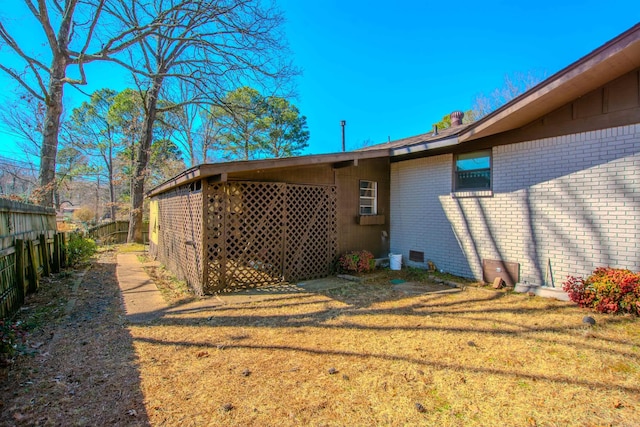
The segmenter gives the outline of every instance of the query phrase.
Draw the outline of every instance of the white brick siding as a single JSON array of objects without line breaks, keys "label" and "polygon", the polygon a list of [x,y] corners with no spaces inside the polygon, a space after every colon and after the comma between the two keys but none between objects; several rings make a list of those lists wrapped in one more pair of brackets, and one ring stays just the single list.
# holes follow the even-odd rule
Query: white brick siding
[{"label": "white brick siding", "polygon": [[[391,250],[408,260],[409,250],[424,251],[426,260],[432,260],[438,268],[462,276],[482,278],[482,259],[488,258],[520,263],[520,281],[526,283],[561,286],[567,275],[587,275],[597,266],[609,266],[640,270],[640,124],[512,144],[493,148],[493,197],[455,198],[451,196],[453,155],[445,155],[393,163],[391,169]],[[409,265],[426,266],[409,262]]]}]

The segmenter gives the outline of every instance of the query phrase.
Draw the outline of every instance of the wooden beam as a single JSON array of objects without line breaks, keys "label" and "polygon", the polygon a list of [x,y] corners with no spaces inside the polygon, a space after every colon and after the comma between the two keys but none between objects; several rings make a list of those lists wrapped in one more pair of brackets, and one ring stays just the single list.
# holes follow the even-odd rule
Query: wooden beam
[{"label": "wooden beam", "polygon": [[357,167],[358,165],[358,159],[351,159],[353,160],[349,160],[335,163],[332,166],[333,169],[339,169],[353,166]]},{"label": "wooden beam", "polygon": [[207,182],[211,184],[215,183],[226,182],[227,182],[228,178],[228,174],[225,172],[213,175],[208,178],[207,177]]}]

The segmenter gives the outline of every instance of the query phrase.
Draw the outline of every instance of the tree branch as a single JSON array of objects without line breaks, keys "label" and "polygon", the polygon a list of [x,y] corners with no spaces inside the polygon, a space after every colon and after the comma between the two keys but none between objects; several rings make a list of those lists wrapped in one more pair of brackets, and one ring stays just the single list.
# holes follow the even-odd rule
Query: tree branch
[{"label": "tree branch", "polygon": [[[0,65],[0,69],[7,73],[21,85],[25,89],[32,95],[37,99],[44,102],[45,98],[43,95],[39,94],[30,87],[17,73],[1,64]],[[46,88],[45,91],[46,94]]]},{"label": "tree branch", "polygon": [[56,37],[55,31],[51,25],[50,19],[48,13],[46,2],[45,0],[37,0],[38,8],[33,5],[30,0],[24,0],[27,6],[39,22],[46,35],[48,42],[52,52],[58,51],[58,41]]}]

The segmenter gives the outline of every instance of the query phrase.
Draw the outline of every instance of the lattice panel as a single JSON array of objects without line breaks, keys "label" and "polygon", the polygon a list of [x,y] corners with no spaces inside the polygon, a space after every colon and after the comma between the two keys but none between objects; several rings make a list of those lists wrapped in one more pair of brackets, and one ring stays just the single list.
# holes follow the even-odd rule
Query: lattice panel
[{"label": "lattice panel", "polygon": [[295,280],[326,276],[337,251],[337,201],[335,188],[260,182],[225,182],[205,185],[206,213],[205,217],[206,275],[203,291],[207,293],[268,285],[280,282],[284,279]]},{"label": "lattice panel", "polygon": [[337,253],[337,197],[335,187],[296,185],[287,185],[286,232],[284,275],[287,280],[292,281],[323,277],[330,274],[331,265]]},{"label": "lattice panel", "polygon": [[226,284],[224,267],[226,264],[225,259],[225,237],[224,232],[225,228],[226,192],[226,184],[222,183],[206,185],[204,189],[205,205],[205,213],[203,219],[205,225],[206,269],[207,273],[204,279],[203,287],[205,293],[211,293],[223,289]]},{"label": "lattice panel", "polygon": [[157,224],[150,224],[150,227],[157,227],[158,235],[157,258],[179,278],[186,281],[198,294],[203,294],[202,281],[204,264],[202,258],[203,251],[202,246],[202,191],[194,190],[193,186],[186,185],[163,194],[158,197],[158,215]]},{"label": "lattice panel", "polygon": [[213,184],[207,187],[208,207],[207,223],[208,279],[205,287],[208,292],[260,286],[282,282],[283,233],[282,224],[285,189],[281,183],[229,182],[222,184]]}]

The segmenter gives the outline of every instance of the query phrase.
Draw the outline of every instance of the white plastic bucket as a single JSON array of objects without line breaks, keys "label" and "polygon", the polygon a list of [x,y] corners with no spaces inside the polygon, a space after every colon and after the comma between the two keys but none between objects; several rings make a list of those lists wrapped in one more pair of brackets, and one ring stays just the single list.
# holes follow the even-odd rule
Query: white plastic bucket
[{"label": "white plastic bucket", "polygon": [[393,270],[401,270],[402,260],[402,254],[394,254],[390,253],[389,255],[390,263],[390,269]]}]

